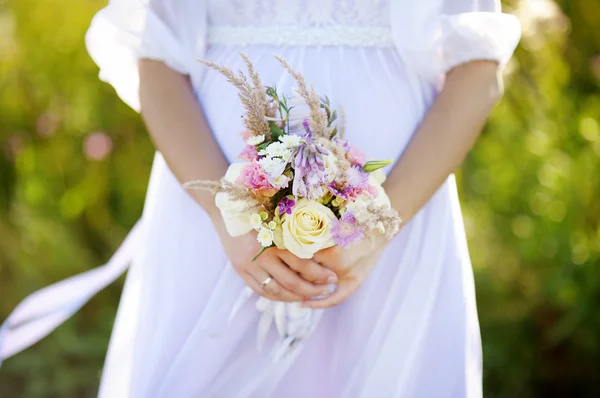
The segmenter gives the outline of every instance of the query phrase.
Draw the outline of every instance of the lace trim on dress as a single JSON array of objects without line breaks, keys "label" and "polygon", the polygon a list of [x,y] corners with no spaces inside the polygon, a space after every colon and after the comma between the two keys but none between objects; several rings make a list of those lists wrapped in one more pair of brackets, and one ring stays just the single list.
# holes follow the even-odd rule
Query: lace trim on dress
[{"label": "lace trim on dress", "polygon": [[251,27],[209,26],[208,31],[208,44],[244,46],[257,45],[290,46],[339,46],[362,47],[394,47],[391,31],[390,27],[360,26],[294,27],[285,26]]}]

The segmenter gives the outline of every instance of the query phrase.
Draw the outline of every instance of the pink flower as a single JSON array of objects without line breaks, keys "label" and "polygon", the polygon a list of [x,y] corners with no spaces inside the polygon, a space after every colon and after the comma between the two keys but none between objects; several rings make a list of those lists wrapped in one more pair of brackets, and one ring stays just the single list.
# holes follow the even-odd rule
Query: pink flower
[{"label": "pink flower", "polygon": [[369,184],[365,189],[373,198],[377,198],[379,193],[378,189],[374,186]]},{"label": "pink flower", "polygon": [[348,143],[347,142],[346,148],[347,146],[347,158],[351,161],[353,165],[356,165],[362,167],[366,162],[366,156],[364,152],[358,148]]},{"label": "pink flower", "polygon": [[254,136],[254,134],[249,130],[247,129],[240,133],[240,134],[244,140],[245,141],[246,141],[250,138]]},{"label": "pink flower", "polygon": [[96,132],[91,134],[85,139],[84,144],[84,152],[87,157],[92,160],[101,160],[108,156],[112,149],[112,140],[105,133],[101,132]]},{"label": "pink flower", "polygon": [[277,193],[278,189],[272,186],[269,182],[264,168],[258,162],[251,162],[246,165],[237,179],[235,183],[241,184],[257,192],[261,195],[268,197],[271,197]]},{"label": "pink flower", "polygon": [[256,146],[250,145],[246,145],[238,156],[238,159],[245,161],[251,162],[257,159],[258,155],[257,151]]}]

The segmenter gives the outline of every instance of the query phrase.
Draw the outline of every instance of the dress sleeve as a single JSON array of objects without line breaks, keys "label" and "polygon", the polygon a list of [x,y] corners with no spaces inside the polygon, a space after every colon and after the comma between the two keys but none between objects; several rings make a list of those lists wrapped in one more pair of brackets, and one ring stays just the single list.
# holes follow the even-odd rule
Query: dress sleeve
[{"label": "dress sleeve", "polygon": [[[456,66],[473,60],[489,60],[498,62],[500,67],[504,66],[512,55],[520,39],[521,31],[518,19],[511,15],[502,13],[499,0],[429,0],[431,1],[407,2],[401,5],[398,1],[392,11],[392,30],[397,48],[407,64],[414,69],[417,74],[432,82],[438,82],[445,73]],[[431,3],[436,3],[433,7]]]},{"label": "dress sleeve", "polygon": [[192,70],[199,67],[196,59],[202,57],[206,43],[206,8],[205,1],[199,0],[110,0],[107,6],[99,11],[94,17],[86,35],[86,46],[91,57],[100,69],[99,79],[112,85],[121,99],[135,110],[139,111],[139,79],[137,61],[142,58],[160,60],[174,70],[182,74],[191,74]]}]

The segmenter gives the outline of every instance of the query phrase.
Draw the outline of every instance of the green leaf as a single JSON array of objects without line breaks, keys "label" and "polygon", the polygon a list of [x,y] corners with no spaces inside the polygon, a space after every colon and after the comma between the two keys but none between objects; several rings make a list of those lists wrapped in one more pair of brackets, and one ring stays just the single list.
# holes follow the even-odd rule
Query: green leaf
[{"label": "green leaf", "polygon": [[392,164],[392,160],[385,160],[381,161],[370,161],[364,164],[362,168],[362,170],[369,173],[375,171],[391,164]]},{"label": "green leaf", "polygon": [[263,247],[257,255],[253,258],[251,262],[253,262],[263,253],[268,249],[274,247],[273,244],[272,246],[264,247]]},{"label": "green leaf", "polygon": [[260,151],[266,149],[267,146],[270,145],[270,142],[264,142],[257,146],[257,150]]},{"label": "green leaf", "polygon": [[331,126],[332,123],[336,120],[337,120],[337,110],[334,110],[330,117],[329,118],[329,124],[327,125]]},{"label": "green leaf", "polygon": [[269,121],[269,125],[271,133],[271,140],[274,142],[279,140],[279,137],[285,135],[284,131],[273,121]]},{"label": "green leaf", "polygon": [[330,138],[334,138],[338,133],[338,129],[336,125],[335,128],[333,130]]}]

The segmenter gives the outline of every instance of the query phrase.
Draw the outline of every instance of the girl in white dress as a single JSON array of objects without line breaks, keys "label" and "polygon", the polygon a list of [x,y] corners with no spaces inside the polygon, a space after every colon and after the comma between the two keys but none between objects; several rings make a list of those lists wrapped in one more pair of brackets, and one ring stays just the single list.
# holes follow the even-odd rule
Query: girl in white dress
[{"label": "girl in white dress", "polygon": [[[497,70],[506,63],[518,42],[520,31],[516,18],[502,13],[497,0],[114,0],[94,18],[86,39],[90,54],[100,68],[100,78],[113,85],[121,99],[142,113],[157,150],[143,216],[115,257],[105,266],[50,287],[27,299],[4,323],[0,336],[2,358],[11,355],[48,333],[131,263],[105,364],[99,395],[104,398],[147,397],[364,397],[481,397],[481,349],[472,272],[453,173],[474,143],[502,89]],[[239,51],[250,57],[265,83],[290,93],[293,82],[272,56],[281,55],[323,94],[327,94],[346,114],[347,138],[373,159],[395,159],[384,187],[405,224],[394,240],[363,253],[331,251],[319,254],[312,260],[301,260],[284,251],[270,249],[255,262],[250,261],[259,247],[254,236],[228,237],[210,194],[184,191],[180,184],[191,180],[220,178],[242,149],[242,109],[234,86],[196,61],[200,58],[236,69],[243,67]],[[337,284],[339,293],[307,304],[314,308],[327,308],[313,334],[289,355],[274,363],[268,351],[259,351],[255,345],[259,315],[251,298],[230,321],[226,318],[244,285],[272,300],[295,301],[322,294],[327,282]],[[271,342],[279,338],[273,330],[266,338]]]}]

